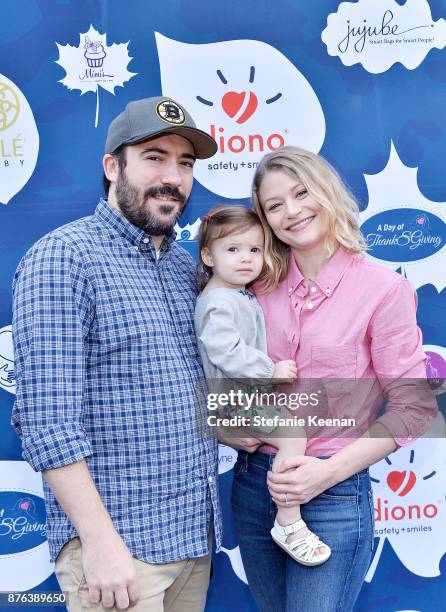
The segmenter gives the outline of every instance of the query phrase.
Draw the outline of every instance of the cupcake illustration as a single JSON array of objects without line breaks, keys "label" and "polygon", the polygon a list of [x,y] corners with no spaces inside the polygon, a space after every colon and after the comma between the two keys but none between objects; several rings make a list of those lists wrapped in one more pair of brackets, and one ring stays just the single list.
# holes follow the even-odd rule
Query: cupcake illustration
[{"label": "cupcake illustration", "polygon": [[86,50],[84,56],[86,59],[89,67],[102,67],[103,61],[106,56],[103,46],[100,41],[95,42],[91,41],[88,37],[86,37],[84,47]]}]

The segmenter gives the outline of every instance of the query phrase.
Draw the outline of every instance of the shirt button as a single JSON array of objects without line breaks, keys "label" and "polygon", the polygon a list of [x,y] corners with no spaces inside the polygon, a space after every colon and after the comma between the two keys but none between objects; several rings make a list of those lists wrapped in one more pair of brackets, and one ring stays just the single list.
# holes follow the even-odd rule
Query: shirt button
[{"label": "shirt button", "polygon": [[148,237],[144,237],[146,238],[143,238],[142,242],[145,244],[147,244],[149,242],[149,238]]},{"label": "shirt button", "polygon": [[314,293],[318,290],[317,289],[314,285],[313,287],[311,287],[310,291],[312,292],[310,293]]},{"label": "shirt button", "polygon": [[214,482],[214,478],[213,476],[209,476],[208,478],[208,482],[212,484]]},{"label": "shirt button", "polygon": [[134,250],[139,251],[139,246],[135,245],[137,246],[134,246]]},{"label": "shirt button", "polygon": [[308,302],[307,307],[310,311],[311,310],[315,307],[314,306],[312,302]]},{"label": "shirt button", "polygon": [[293,290],[292,288],[289,288],[288,293],[291,294]]}]

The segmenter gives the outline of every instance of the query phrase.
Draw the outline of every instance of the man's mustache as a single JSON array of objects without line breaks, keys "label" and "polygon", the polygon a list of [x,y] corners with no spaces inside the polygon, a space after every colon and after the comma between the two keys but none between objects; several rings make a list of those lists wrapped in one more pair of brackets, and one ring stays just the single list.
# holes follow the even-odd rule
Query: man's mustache
[{"label": "man's mustache", "polygon": [[144,192],[144,198],[155,197],[159,195],[169,196],[177,200],[182,204],[184,204],[186,200],[185,196],[176,188],[168,186],[162,186],[160,187],[152,187],[148,189]]}]

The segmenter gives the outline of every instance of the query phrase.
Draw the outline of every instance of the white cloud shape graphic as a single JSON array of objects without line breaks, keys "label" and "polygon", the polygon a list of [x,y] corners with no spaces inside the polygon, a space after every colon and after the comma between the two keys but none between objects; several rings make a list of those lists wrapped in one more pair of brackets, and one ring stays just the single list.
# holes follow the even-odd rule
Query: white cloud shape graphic
[{"label": "white cloud shape graphic", "polygon": [[248,582],[242,561],[239,548],[238,546],[233,549],[228,549],[221,547],[220,551],[226,554],[229,558],[231,566],[234,572],[239,579],[246,584],[248,584]]},{"label": "white cloud shape graphic", "polygon": [[235,463],[237,459],[238,454],[236,450],[231,447],[221,444],[220,443],[218,448],[219,454],[219,468],[218,470],[219,474],[223,474],[227,472],[233,468]]},{"label": "white cloud shape graphic", "polygon": [[34,171],[37,162],[39,147],[39,136],[32,110],[27,100],[19,88],[9,79],[0,73],[0,137],[4,159],[0,165],[0,203],[7,204],[27,183]]},{"label": "white cloud shape graphic", "polygon": [[14,372],[14,360],[12,336],[12,328],[11,325],[0,328],[0,387],[9,392],[15,394],[16,386]]},{"label": "white cloud shape graphic", "polygon": [[379,538],[379,543],[366,578],[369,583],[373,579],[386,538],[388,540],[401,562],[410,572],[423,577],[440,576],[439,563],[446,551],[446,540],[444,536],[446,528],[446,447],[444,418],[439,416],[430,431],[412,445],[400,449],[370,468],[373,485],[375,504],[375,536]]},{"label": "white cloud shape graphic", "polygon": [[309,82],[285,56],[272,46],[257,40],[237,40],[206,44],[186,44],[155,33],[160,63],[162,92],[183,104],[193,117],[198,127],[214,136],[219,146],[218,152],[211,159],[198,161],[194,173],[199,182],[212,192],[228,198],[249,198],[255,166],[264,154],[286,144],[299,146],[317,152],[321,149],[325,135],[325,119],[319,100]]},{"label": "white cloud shape graphic", "polygon": [[[395,270],[401,268],[404,275],[414,284],[415,288],[431,283],[440,291],[446,286],[446,246],[445,203],[438,203],[429,200],[420,192],[417,181],[417,168],[407,167],[402,163],[392,142],[386,167],[379,173],[372,175],[364,175],[369,195],[369,203],[366,209],[360,213],[359,220],[364,234],[370,244],[370,239],[387,241],[388,246],[380,249],[381,254],[384,248],[385,258],[375,257],[373,248],[366,256]],[[422,241],[443,241],[443,247],[428,256],[420,254],[420,258],[407,261],[407,253],[411,252],[415,255],[423,249]],[[402,229],[386,227],[379,222],[382,217],[385,221],[385,212],[397,211],[404,223]],[[372,234],[368,234],[363,225],[374,216],[377,220]],[[427,219],[423,226],[414,225],[416,213]],[[437,223],[434,232],[429,226],[429,217]],[[414,210],[412,217],[406,213],[406,209]]]},{"label": "white cloud shape graphic", "polygon": [[360,0],[354,3],[344,1],[340,4],[336,13],[331,13],[327,19],[327,26],[322,33],[322,40],[326,44],[328,55],[339,57],[344,65],[349,66],[359,63],[368,71],[375,74],[388,70],[395,63],[399,62],[409,69],[414,69],[418,67],[432,48],[442,49],[446,43],[446,23],[443,18],[433,22],[430,7],[427,0],[407,0],[402,6],[393,0]]},{"label": "white cloud shape graphic", "polygon": [[[26,591],[40,584],[54,572],[54,566],[50,559],[48,544],[46,540],[41,544],[27,550],[13,554],[0,555],[0,591]],[[40,473],[34,472],[27,462],[21,461],[0,461],[0,492],[7,491],[28,493],[43,498],[42,478]],[[0,512],[5,509],[0,508]]]},{"label": "white cloud shape graphic", "polygon": [[113,44],[107,47],[107,34],[100,34],[91,24],[88,32],[79,34],[80,42],[78,47],[67,44],[63,45],[56,43],[59,53],[59,59],[55,61],[65,70],[66,74],[59,82],[71,90],[78,89],[82,95],[88,92],[96,92],[96,106],[95,127],[98,127],[99,115],[99,86],[114,95],[116,86],[124,87],[124,83],[128,81],[137,74],[127,70],[128,63],[133,59],[129,56],[128,49],[129,42],[121,44]]},{"label": "white cloud shape graphic", "polygon": [[187,223],[183,228],[177,223],[174,228],[177,234],[176,241],[192,241],[197,239],[199,228],[201,224],[201,219],[198,217],[194,223]]}]

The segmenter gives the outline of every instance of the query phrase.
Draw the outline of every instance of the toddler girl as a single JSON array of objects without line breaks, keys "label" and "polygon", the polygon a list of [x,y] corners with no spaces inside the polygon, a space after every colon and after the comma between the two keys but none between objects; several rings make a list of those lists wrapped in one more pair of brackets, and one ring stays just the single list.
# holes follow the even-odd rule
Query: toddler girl
[{"label": "toddler girl", "polygon": [[[259,219],[254,211],[240,205],[222,205],[214,208],[204,217],[199,234],[199,282],[201,293],[197,301],[195,316],[195,327],[206,379],[210,381],[232,381],[241,379],[271,381],[296,380],[297,370],[294,360],[286,360],[275,363],[267,356],[265,325],[262,310],[255,297],[247,288],[261,275],[264,266],[271,265],[262,227]],[[290,504],[285,508],[279,508],[271,534],[276,543],[301,564],[311,566],[318,565],[325,562],[331,554],[330,548],[308,529],[301,517],[299,505]],[[289,429],[280,426],[268,432],[263,428],[250,428],[250,434],[278,449],[273,465],[273,471],[286,459],[305,453],[306,445],[305,431],[301,429],[291,438]]]}]

